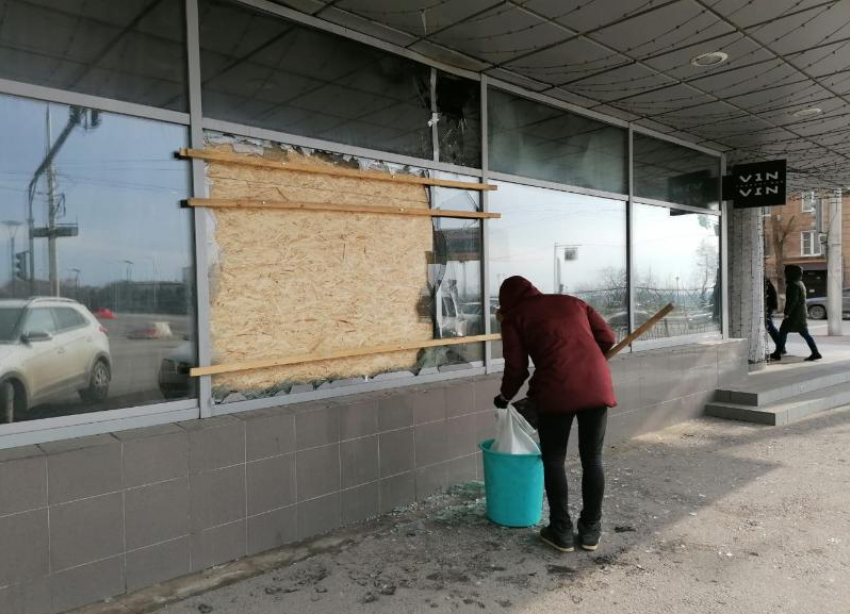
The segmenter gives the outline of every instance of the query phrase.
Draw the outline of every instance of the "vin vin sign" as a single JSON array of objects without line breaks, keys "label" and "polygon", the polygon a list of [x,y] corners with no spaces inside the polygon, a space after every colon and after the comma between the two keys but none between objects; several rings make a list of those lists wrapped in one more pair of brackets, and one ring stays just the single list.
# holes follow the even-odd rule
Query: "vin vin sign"
[{"label": "vin vin sign", "polygon": [[731,176],[723,177],[723,200],[733,200],[735,208],[750,208],[772,206],[786,204],[786,160],[781,160],[767,162],[737,165],[733,167]]}]

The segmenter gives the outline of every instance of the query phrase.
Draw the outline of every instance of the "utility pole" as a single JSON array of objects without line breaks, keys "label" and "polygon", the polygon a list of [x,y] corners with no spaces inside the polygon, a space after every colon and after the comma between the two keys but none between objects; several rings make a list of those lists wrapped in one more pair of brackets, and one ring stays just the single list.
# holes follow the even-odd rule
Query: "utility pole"
[{"label": "utility pole", "polygon": [[10,244],[10,267],[12,298],[16,298],[16,288],[17,284],[16,265],[15,240],[17,231],[22,224],[21,222],[14,220],[7,220],[2,222],[2,225],[7,227],[9,232]]},{"label": "utility pole", "polygon": [[829,214],[827,260],[828,258],[827,294],[828,334],[832,336],[843,336],[843,266],[842,233],[843,228],[842,217],[842,191],[837,188],[830,199]]},{"label": "utility pole", "polygon": [[55,170],[53,164],[53,158],[50,154],[52,139],[52,130],[50,118],[50,107],[48,104],[47,117],[47,149],[46,156],[49,160],[46,174],[48,193],[48,223],[47,227],[48,247],[49,273],[49,280],[50,294],[57,297],[60,296],[60,287],[57,267],[56,234],[55,236],[56,222],[56,192]]}]

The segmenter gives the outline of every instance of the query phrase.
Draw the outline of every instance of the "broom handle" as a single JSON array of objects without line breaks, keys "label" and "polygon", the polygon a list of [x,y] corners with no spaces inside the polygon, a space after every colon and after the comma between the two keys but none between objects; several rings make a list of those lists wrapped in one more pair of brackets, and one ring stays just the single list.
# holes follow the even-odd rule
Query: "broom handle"
[{"label": "broom handle", "polygon": [[612,348],[606,354],[606,359],[610,360],[626,347],[630,345],[637,339],[668,315],[674,308],[673,304],[669,303],[637,329]]}]

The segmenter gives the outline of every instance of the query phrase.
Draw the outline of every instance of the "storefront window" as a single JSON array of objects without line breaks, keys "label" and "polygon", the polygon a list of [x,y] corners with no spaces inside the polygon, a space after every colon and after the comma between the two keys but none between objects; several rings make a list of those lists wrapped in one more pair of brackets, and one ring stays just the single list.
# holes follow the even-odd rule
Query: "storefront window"
[{"label": "storefront window", "polygon": [[[499,189],[490,196],[490,210],[502,214],[502,218],[489,221],[490,295],[491,330],[498,333],[499,327],[494,315],[497,308],[499,287],[506,278],[515,275],[526,277],[542,292],[574,295],[589,303],[603,316],[622,339],[628,331],[626,260],[626,207],[625,202],[510,183],[498,182]],[[502,357],[501,342],[494,342],[492,355],[497,358]]]},{"label": "storefront window", "polygon": [[186,369],[194,363],[194,271],[190,212],[182,209],[179,202],[190,194],[189,164],[174,158],[174,152],[187,143],[186,127],[98,112],[92,109],[0,96],[0,169],[0,207],[5,273],[0,272],[0,341],[3,347],[0,379],[14,389],[14,421],[106,410],[189,397],[194,394]]},{"label": "storefront window", "polygon": [[689,148],[635,133],[633,142],[634,174],[634,196],[709,209],[718,209],[720,159]]},{"label": "storefront window", "polygon": [[623,129],[510,94],[490,87],[488,95],[490,169],[494,171],[622,194],[627,193],[627,132]]},{"label": "storefront window", "polygon": [[481,167],[481,128],[480,115],[481,108],[480,83],[439,71],[437,76],[436,95],[439,116],[438,125],[440,161],[464,166]]},{"label": "storefront window", "polygon": [[430,68],[366,45],[306,27],[227,1],[200,0],[201,57],[205,116],[213,118],[351,145],[429,159],[433,156],[430,96]]},{"label": "storefront window", "polygon": [[640,325],[669,302],[673,302],[677,308],[646,335],[644,339],[671,337],[682,335],[720,332],[720,302],[719,248],[720,216],[699,214],[659,207],[636,204],[634,211],[635,324]]},{"label": "storefront window", "polygon": [[36,2],[29,0],[3,0],[0,4],[0,77],[44,86],[181,111],[187,110],[187,72],[183,2],[172,0],[125,0],[109,2]]}]

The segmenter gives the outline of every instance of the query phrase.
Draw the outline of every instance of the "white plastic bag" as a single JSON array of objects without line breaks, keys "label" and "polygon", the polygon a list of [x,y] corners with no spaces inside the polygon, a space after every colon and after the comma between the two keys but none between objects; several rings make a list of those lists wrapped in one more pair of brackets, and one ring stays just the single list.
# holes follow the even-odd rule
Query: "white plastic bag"
[{"label": "white plastic bag", "polygon": [[539,448],[535,440],[535,430],[516,410],[511,404],[505,409],[497,408],[496,435],[490,450],[510,454],[539,454]]}]

